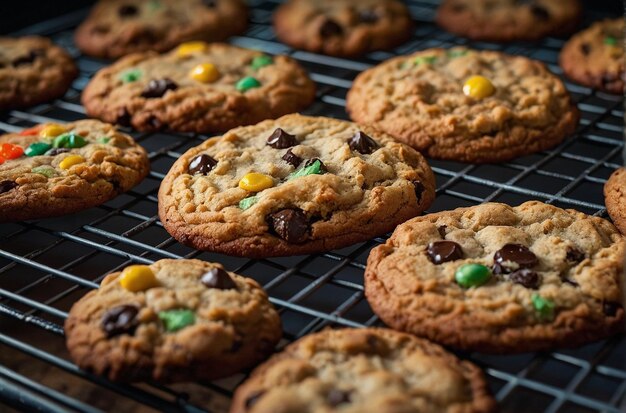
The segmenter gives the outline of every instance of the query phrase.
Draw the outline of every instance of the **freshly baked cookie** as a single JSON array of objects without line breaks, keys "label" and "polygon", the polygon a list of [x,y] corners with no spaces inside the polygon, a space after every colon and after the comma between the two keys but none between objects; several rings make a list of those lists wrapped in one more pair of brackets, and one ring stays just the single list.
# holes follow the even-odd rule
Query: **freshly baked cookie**
[{"label": "freshly baked cookie", "polygon": [[49,39],[35,36],[17,38],[0,37],[0,110],[13,109],[31,106],[63,96],[78,73],[75,63],[66,51],[52,43]]},{"label": "freshly baked cookie", "polygon": [[99,205],[130,189],[142,181],[149,171],[149,161],[145,150],[135,143],[131,137],[116,130],[114,126],[90,119],[66,124],[43,124],[24,131],[0,136],[0,222],[28,220],[69,214]]},{"label": "freshly baked cookie", "polygon": [[242,33],[247,25],[248,10],[243,0],[100,0],[93,8],[87,19],[79,26],[75,33],[75,43],[85,54],[102,58],[117,58],[135,52],[153,51],[164,52],[171,49],[181,43],[192,40],[200,40],[209,42],[226,40],[230,36]]},{"label": "freshly baked cookie", "polygon": [[614,172],[606,183],[604,189],[605,202],[609,215],[618,229],[624,234],[626,233],[626,170],[623,168],[619,168]]},{"label": "freshly baked cookie", "polygon": [[436,413],[457,412],[475,413],[495,411],[496,405],[489,391],[483,375],[479,368],[470,362],[460,360],[437,345],[410,335],[386,329],[355,329],[327,330],[303,337],[253,371],[249,379],[236,390],[230,413],[322,413],[343,412],[347,413],[370,412],[400,413],[405,412]]},{"label": "freshly baked cookie", "polygon": [[609,19],[594,23],[591,27],[573,36],[564,46],[560,55],[560,64],[566,76],[579,83],[597,89],[618,94],[624,94],[624,81],[626,77],[624,65],[624,17],[616,19]]},{"label": "freshly baked cookie", "polygon": [[161,56],[152,52],[131,55],[98,72],[84,90],[82,101],[89,115],[113,123],[131,126],[138,130],[147,131],[168,128],[176,131],[195,132],[221,132],[237,126],[256,123],[269,118],[274,118],[306,108],[315,98],[315,86],[303,68],[294,60],[285,56],[273,56],[224,44],[208,44],[200,42],[182,44],[175,50]]},{"label": "freshly baked cookie", "polygon": [[339,248],[389,232],[397,225],[425,210],[434,199],[434,176],[423,157],[416,151],[371,128],[329,118],[288,115],[277,120],[268,120],[253,126],[238,128],[189,150],[178,159],[164,179],[159,191],[159,215],[166,230],[179,241],[198,249],[249,257],[261,257],[306,254]]},{"label": "freshly baked cookie", "polygon": [[534,41],[550,35],[562,35],[567,34],[574,30],[582,15],[582,6],[579,0],[444,0],[437,11],[436,22],[446,30],[455,34],[477,40],[501,42],[518,41]]},{"label": "freshly baked cookie", "polygon": [[421,336],[454,348],[489,353],[511,353],[577,346],[607,337],[623,329],[624,319],[620,281],[622,277],[625,241],[612,224],[603,219],[533,201],[514,207],[492,203],[419,217],[399,226],[387,243],[371,250],[365,274],[365,294],[374,311],[386,323],[394,328]]},{"label": "freshly baked cookie", "polygon": [[462,48],[446,49],[428,49],[411,55],[394,58],[362,73],[357,77],[347,97],[347,109],[352,119],[358,123],[370,125],[434,158],[478,163],[506,161],[519,156],[547,149],[557,144],[574,131],[580,116],[561,80],[550,72],[541,62],[492,51],[478,51]]},{"label": "freshly baked cookie", "polygon": [[221,264],[204,262],[199,260],[177,260],[165,259],[148,266],[135,265],[107,276],[98,290],[92,291],[74,304],[65,323],[67,346],[71,356],[79,367],[106,376],[111,380],[136,381],[152,379],[163,382],[209,380],[228,376],[258,363],[271,354],[282,334],[280,318],[262,288],[253,280],[224,270]]},{"label": "freshly baked cookie", "polygon": [[413,25],[409,11],[404,4],[396,0],[290,0],[278,8],[274,16],[274,27],[277,37],[288,45],[313,52],[339,56],[352,56],[361,55],[371,51],[390,49],[406,41],[411,36]]}]

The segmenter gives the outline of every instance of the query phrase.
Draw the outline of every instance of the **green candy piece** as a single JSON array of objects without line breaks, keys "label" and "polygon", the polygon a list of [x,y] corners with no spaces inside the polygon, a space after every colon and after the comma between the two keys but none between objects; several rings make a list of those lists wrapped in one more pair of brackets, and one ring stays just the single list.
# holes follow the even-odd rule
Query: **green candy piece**
[{"label": "green candy piece", "polygon": [[271,56],[265,55],[260,55],[262,56],[257,56],[253,59],[251,63],[251,67],[255,70],[257,70],[263,67],[273,64],[273,59]]},{"label": "green candy piece", "polygon": [[138,69],[129,69],[119,74],[119,79],[124,83],[131,83],[136,81],[140,79],[142,75],[142,71]]},{"label": "green candy piece", "polygon": [[236,85],[236,89],[241,92],[244,92],[250,89],[259,87],[262,85],[261,84],[257,79],[253,77],[247,76],[238,81]]},{"label": "green candy piece", "polygon": [[87,141],[81,136],[73,133],[66,133],[68,134],[63,134],[56,137],[53,141],[52,147],[56,148],[80,148],[87,145]]},{"label": "green candy piece", "polygon": [[178,309],[174,310],[162,311],[158,313],[158,318],[162,321],[167,332],[175,332],[195,323],[195,314],[193,311],[186,309]]},{"label": "green candy piece", "polygon": [[51,178],[57,175],[56,171],[53,167],[45,165],[43,166],[39,166],[32,168],[31,172],[43,175],[49,178]]},{"label": "green candy piece", "polygon": [[432,64],[437,61],[437,56],[419,56],[414,59],[414,63],[417,65],[424,64]]},{"label": "green candy piece", "polygon": [[491,278],[491,272],[489,268],[480,264],[465,264],[458,268],[455,274],[455,278],[457,283],[464,288],[477,287],[486,283]]},{"label": "green candy piece", "polygon": [[161,4],[160,0],[150,0],[148,4],[148,6],[151,11],[155,11],[161,8]]},{"label": "green candy piece", "polygon": [[460,49],[454,49],[452,50],[448,50],[446,54],[447,54],[447,56],[451,58],[455,58],[465,56],[468,52],[468,50]]},{"label": "green candy piece", "polygon": [[258,198],[255,196],[254,196],[242,199],[239,203],[239,208],[243,210],[246,210],[251,207],[258,202]]},{"label": "green candy piece", "polygon": [[531,300],[534,308],[538,316],[541,321],[550,321],[554,319],[554,314],[555,306],[554,302],[546,298],[541,297],[540,295],[535,293],[531,296]]},{"label": "green candy piece", "polygon": [[110,142],[111,138],[109,137],[98,137],[96,141],[101,144],[108,144]]},{"label": "green candy piece", "polygon": [[606,36],[604,39],[604,44],[612,46],[617,46],[618,42],[617,38],[616,38],[612,36]]},{"label": "green candy piece", "polygon": [[322,164],[320,160],[315,160],[311,165],[302,167],[290,174],[287,178],[287,180],[290,180],[301,177],[314,174],[323,174],[322,168]]},{"label": "green candy piece", "polygon": [[52,145],[48,143],[44,142],[37,142],[28,146],[24,152],[26,156],[31,157],[42,155],[50,149],[52,148]]}]

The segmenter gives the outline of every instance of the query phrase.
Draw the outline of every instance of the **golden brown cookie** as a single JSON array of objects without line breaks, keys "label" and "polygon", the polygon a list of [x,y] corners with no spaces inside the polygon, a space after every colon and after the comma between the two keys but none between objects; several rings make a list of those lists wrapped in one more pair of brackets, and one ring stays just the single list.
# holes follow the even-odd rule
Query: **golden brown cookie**
[{"label": "golden brown cookie", "polygon": [[606,183],[604,189],[605,202],[608,213],[616,226],[623,234],[626,233],[626,170],[623,168],[619,168],[612,174]]}]

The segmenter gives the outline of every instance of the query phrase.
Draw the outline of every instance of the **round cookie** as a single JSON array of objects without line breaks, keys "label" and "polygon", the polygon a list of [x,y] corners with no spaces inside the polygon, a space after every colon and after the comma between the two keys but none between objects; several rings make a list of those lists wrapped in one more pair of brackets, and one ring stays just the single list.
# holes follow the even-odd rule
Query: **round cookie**
[{"label": "round cookie", "polygon": [[92,120],[83,120],[65,124],[42,124],[19,133],[0,135],[0,222],[28,220],[69,214],[102,204],[127,191],[142,181],[149,171],[149,161],[145,150],[129,136],[118,131],[112,125]]},{"label": "round cookie", "polygon": [[347,95],[347,110],[354,121],[372,126],[434,158],[476,163],[499,162],[550,148],[560,142],[575,130],[580,115],[561,80],[550,72],[541,62],[492,51],[478,51],[462,48],[446,49],[430,49],[388,60],[379,65],[360,74]]},{"label": "round cookie", "polygon": [[605,202],[607,210],[615,226],[619,229],[622,234],[626,233],[626,170],[623,168],[619,168],[613,172],[609,179],[606,183],[604,189]]},{"label": "round cookie", "polygon": [[303,68],[294,60],[285,56],[269,56],[257,51],[248,50],[224,44],[209,44],[194,42],[181,45],[175,50],[163,55],[149,52],[127,56],[114,64],[98,72],[84,90],[82,101],[89,115],[109,122],[130,126],[142,131],[149,131],[167,128],[175,131],[203,133],[224,131],[237,126],[252,124],[306,108],[315,99],[315,86]]},{"label": "round cookie", "polygon": [[601,218],[533,201],[515,207],[492,203],[419,217],[399,226],[387,243],[375,248],[369,256],[365,276],[365,294],[374,311],[388,326],[427,338],[453,348],[487,353],[514,353],[577,346],[607,337],[622,330],[624,326],[624,312],[620,282],[622,276],[625,241],[612,224]]},{"label": "round cookie", "polygon": [[72,358],[79,367],[106,376],[110,379],[129,382],[153,379],[162,382],[210,380],[228,376],[255,365],[270,355],[282,335],[280,318],[264,291],[254,280],[224,270],[222,265],[198,260],[178,260],[164,259],[147,266],[133,266],[107,276],[98,290],[91,291],[73,306],[65,323],[67,347]]},{"label": "round cookie", "polygon": [[437,345],[410,335],[386,329],[369,328],[365,329],[355,329],[327,330],[303,337],[253,371],[249,379],[236,390],[230,413],[322,413],[343,412],[347,413],[370,412],[400,413],[405,412],[438,413],[464,412],[468,413],[493,412],[496,408],[496,403],[490,394],[483,375],[479,368],[470,362],[460,360]]},{"label": "round cookie", "polygon": [[63,96],[68,89],[78,73],[75,63],[65,50],[53,44],[49,39],[34,36],[16,38],[0,37],[0,110],[14,109],[32,106],[44,102]]},{"label": "round cookie", "polygon": [[559,62],[566,76],[580,84],[611,93],[624,94],[624,81],[626,77],[624,66],[624,18],[617,19],[608,19],[595,23],[587,29],[575,35],[566,43],[561,52]]},{"label": "round cookie", "polygon": [[355,56],[378,50],[387,50],[404,42],[410,38],[413,28],[413,24],[408,8],[398,0],[290,0],[278,8],[274,16],[274,28],[279,39],[288,45],[313,52],[337,56]]},{"label": "round cookie", "polygon": [[562,35],[570,33],[577,25],[582,15],[582,6],[579,0],[444,0],[437,11],[436,20],[441,27],[452,33],[475,40],[502,42],[519,41],[534,41],[550,35]]},{"label": "round cookie", "polygon": [[249,257],[262,257],[307,254],[339,248],[386,233],[402,222],[423,212],[434,200],[434,176],[423,157],[416,151],[371,128],[329,118],[288,115],[277,120],[268,120],[253,126],[238,128],[189,150],[178,159],[164,179],[159,191],[159,215],[166,230],[179,241],[198,249]]},{"label": "round cookie", "polygon": [[75,31],[75,44],[87,55],[103,58],[117,58],[131,53],[150,51],[164,52],[171,49],[181,43],[192,40],[200,40],[209,42],[222,41],[231,36],[242,33],[247,27],[248,8],[242,0],[100,0],[93,8],[89,16]]}]

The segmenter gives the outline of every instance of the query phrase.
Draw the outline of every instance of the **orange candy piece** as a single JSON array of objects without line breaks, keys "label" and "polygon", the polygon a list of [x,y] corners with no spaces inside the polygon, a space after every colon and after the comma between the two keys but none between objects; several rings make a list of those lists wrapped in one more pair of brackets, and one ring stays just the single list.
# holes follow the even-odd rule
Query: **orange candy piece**
[{"label": "orange candy piece", "polygon": [[37,125],[35,126],[24,130],[19,133],[22,136],[34,136],[38,135],[43,126],[44,125]]},{"label": "orange candy piece", "polygon": [[3,143],[0,149],[0,156],[6,160],[15,159],[21,157],[24,153],[24,149],[20,146],[8,143]]}]

